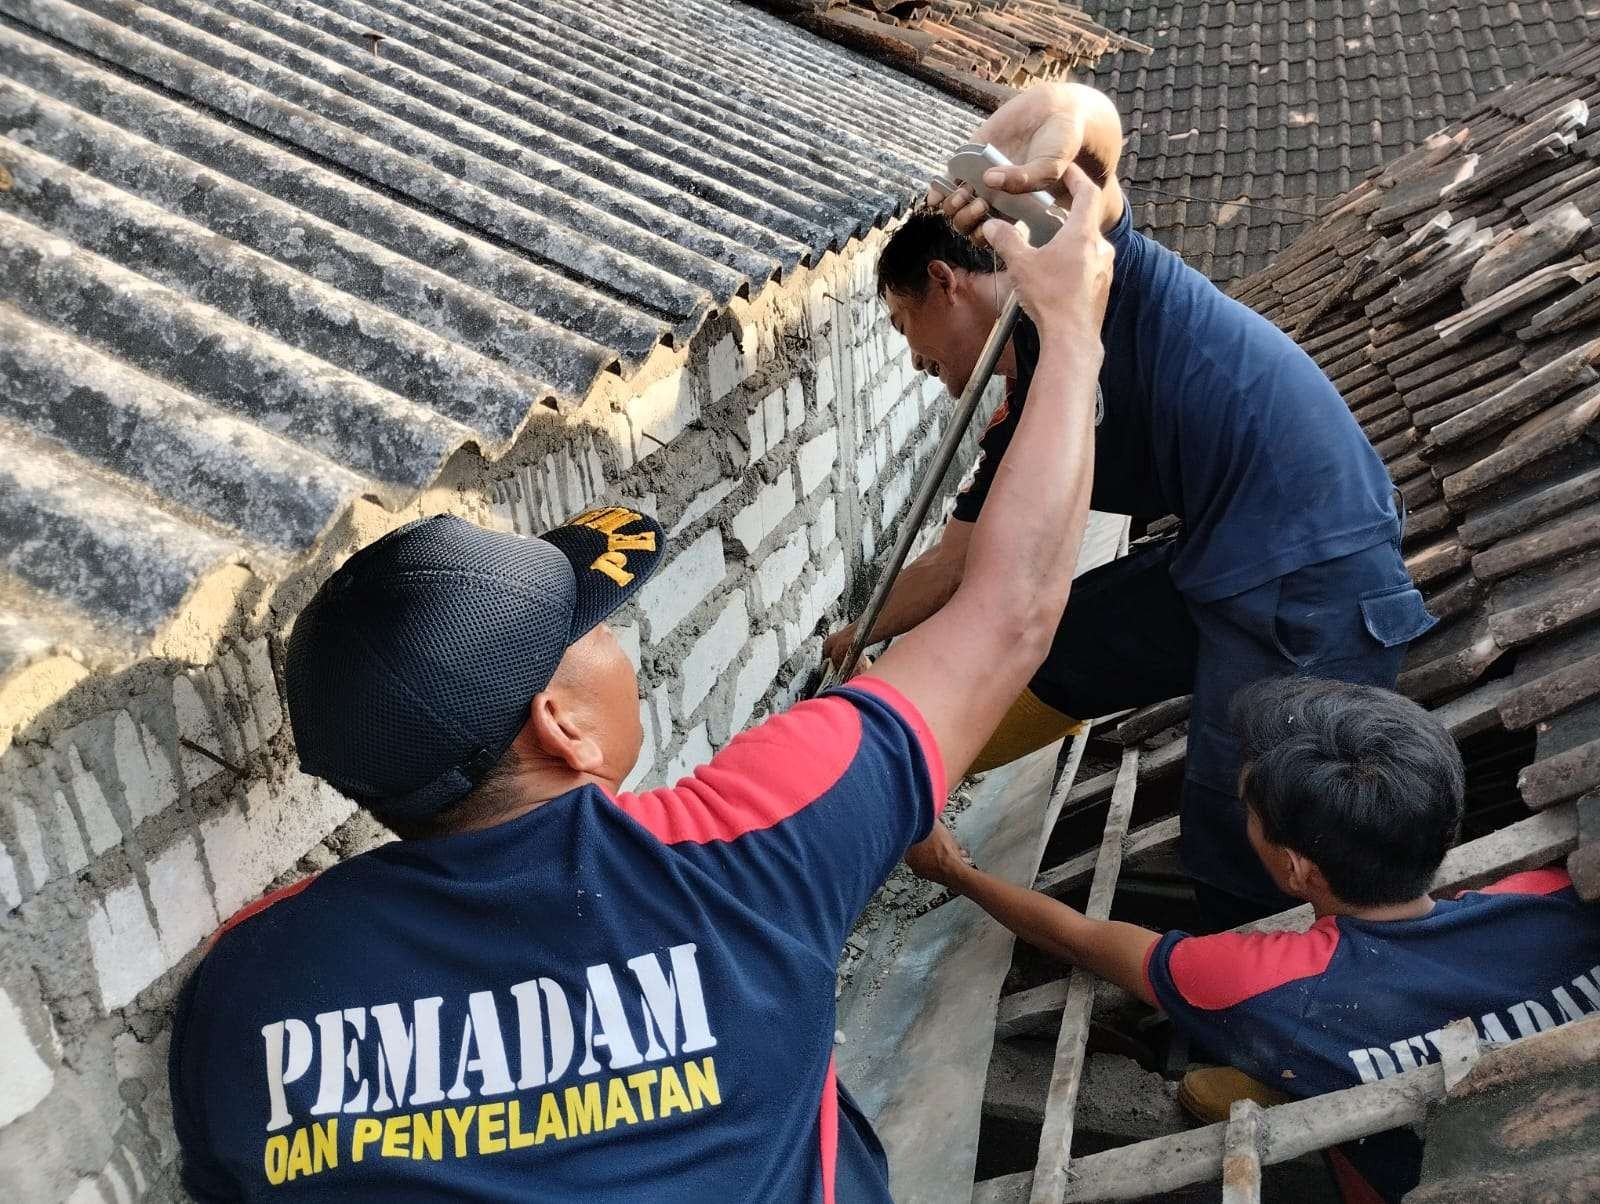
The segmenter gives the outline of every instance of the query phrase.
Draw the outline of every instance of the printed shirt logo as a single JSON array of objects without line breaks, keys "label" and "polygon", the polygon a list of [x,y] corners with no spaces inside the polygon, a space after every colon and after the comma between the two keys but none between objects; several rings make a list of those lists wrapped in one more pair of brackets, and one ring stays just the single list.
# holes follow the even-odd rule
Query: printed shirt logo
[{"label": "printed shirt logo", "polygon": [[601,572],[622,588],[633,582],[635,575],[627,570],[626,551],[657,551],[657,540],[653,531],[632,534],[620,533],[619,529],[642,519],[641,514],[621,507],[605,507],[584,512],[572,520],[569,525],[583,527],[605,534],[608,549],[591,563],[591,569]]},{"label": "printed shirt logo", "polygon": [[665,949],[665,965],[656,953],[586,967],[582,1000],[575,1000],[552,978],[536,976],[503,989],[476,991],[448,1002],[441,996],[341,1008],[304,1019],[288,1017],[261,1028],[268,1105],[261,1165],[268,1183],[275,1185],[371,1160],[433,1161],[500,1154],[721,1106],[721,1089],[713,1056],[688,1057],[716,1047],[693,943]]}]

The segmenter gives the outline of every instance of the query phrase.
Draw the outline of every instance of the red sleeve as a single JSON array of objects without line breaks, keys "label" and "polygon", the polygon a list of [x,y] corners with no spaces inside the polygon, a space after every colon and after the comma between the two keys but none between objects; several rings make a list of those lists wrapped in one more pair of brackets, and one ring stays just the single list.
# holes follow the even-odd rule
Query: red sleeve
[{"label": "red sleeve", "polygon": [[917,707],[890,683],[876,677],[864,676],[853,679],[848,687],[872,695],[891,708],[914,733],[929,776],[935,816],[942,810],[946,800],[946,774],[941,752],[933,734]]},{"label": "red sleeve", "polygon": [[[1573,886],[1572,881],[1566,870],[1560,867],[1553,866],[1541,869],[1526,871],[1511,875],[1497,882],[1477,889],[1476,893],[1497,894],[1519,894],[1550,895]],[[1462,891],[1457,897],[1474,891]]]},{"label": "red sleeve", "polygon": [[[1168,948],[1165,967],[1170,984],[1184,1003],[1209,1012],[1226,1009],[1294,981],[1319,975],[1328,969],[1341,937],[1335,916],[1319,920],[1306,933],[1230,933],[1180,939]],[[1152,959],[1147,959],[1146,975],[1158,1000],[1163,993],[1155,989],[1160,974],[1152,974]]]}]

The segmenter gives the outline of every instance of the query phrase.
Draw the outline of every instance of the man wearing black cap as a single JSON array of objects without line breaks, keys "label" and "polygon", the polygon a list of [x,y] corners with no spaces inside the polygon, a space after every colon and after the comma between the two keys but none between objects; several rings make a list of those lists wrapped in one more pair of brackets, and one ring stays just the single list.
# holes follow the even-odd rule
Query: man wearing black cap
[{"label": "man wearing black cap", "polygon": [[224,927],[187,985],[174,1026],[170,1078],[186,1188],[200,1200],[264,1198],[767,1201],[889,1200],[882,1149],[833,1076],[834,964],[855,917],[910,843],[926,836],[941,803],[1045,653],[1067,592],[1086,515],[1095,375],[1112,252],[1093,224],[1095,190],[1081,174],[1072,177],[1073,218],[1042,252],[996,224],[990,232],[1043,339],[1041,385],[974,533],[966,580],[947,605],[883,655],[872,674],[748,730],[676,787],[619,794],[641,745],[634,671],[602,620],[639,589],[665,551],[654,521],[620,506],[589,512],[538,540],[485,532],[452,517],[418,520],[357,553],[324,584],[296,622],[286,656],[287,699],[302,767],[350,795],[403,837],[258,902]]}]

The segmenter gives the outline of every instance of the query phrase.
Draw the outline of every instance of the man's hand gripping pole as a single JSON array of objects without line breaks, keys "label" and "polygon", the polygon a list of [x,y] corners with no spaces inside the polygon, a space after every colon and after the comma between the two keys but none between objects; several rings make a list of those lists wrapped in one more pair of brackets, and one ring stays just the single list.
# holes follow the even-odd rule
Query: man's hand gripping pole
[{"label": "man's hand gripping pole", "polygon": [[[895,581],[928,514],[933,501],[1017,323],[1022,309],[1014,291],[1007,296],[959,399],[943,438],[923,472],[909,511],[861,618],[856,622],[851,645],[838,669],[826,661],[815,694],[852,677]],[[948,195],[964,184],[1001,216],[1024,225],[1031,246],[1044,246],[1062,226],[1063,215],[1047,192],[1013,194],[986,186],[982,175],[993,166],[1010,166],[1010,161],[991,145],[968,144],[957,151],[948,164],[949,178],[937,178],[932,182]]]}]

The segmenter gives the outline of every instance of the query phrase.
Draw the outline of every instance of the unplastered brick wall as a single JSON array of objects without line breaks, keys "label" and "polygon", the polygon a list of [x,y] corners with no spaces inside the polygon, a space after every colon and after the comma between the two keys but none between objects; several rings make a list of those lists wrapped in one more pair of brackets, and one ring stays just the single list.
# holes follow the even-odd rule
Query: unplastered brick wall
[{"label": "unplastered brick wall", "polygon": [[426,496],[398,515],[361,503],[311,568],[240,609],[202,655],[148,657],[119,672],[93,673],[0,736],[0,1200],[95,1203],[179,1197],[165,1068],[171,1012],[178,990],[217,925],[260,894],[388,839],[345,798],[297,770],[280,684],[284,621],[340,556],[419,512],[449,509],[522,532],[539,532],[592,503],[625,501],[650,510],[670,532],[669,561],[614,626],[639,668],[646,744],[630,786],[676,780],[758,716],[798,698],[819,662],[822,634],[862,604],[952,406],[942,389],[917,375],[873,291],[872,266],[881,235],[736,305],[682,350],[661,349],[631,381],[611,377],[573,414],[538,413],[511,453],[491,465],[465,452]]}]

